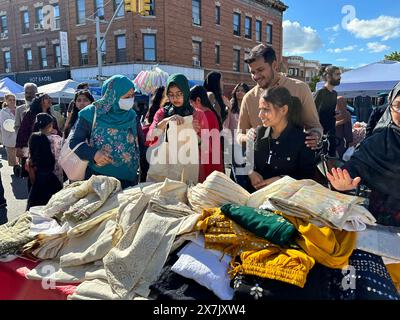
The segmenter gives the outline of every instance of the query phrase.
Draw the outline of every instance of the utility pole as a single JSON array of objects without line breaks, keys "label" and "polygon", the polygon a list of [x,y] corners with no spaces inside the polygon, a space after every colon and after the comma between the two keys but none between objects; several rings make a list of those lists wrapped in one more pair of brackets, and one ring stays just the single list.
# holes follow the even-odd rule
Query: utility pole
[{"label": "utility pole", "polygon": [[[103,6],[103,8],[99,8],[95,14],[95,20],[86,18],[88,20],[96,23],[96,31],[97,53],[97,57],[98,73],[97,77],[101,84],[103,75],[102,70],[103,64],[102,57],[102,53],[101,49],[103,45],[106,40],[106,36],[116,16],[120,9],[124,6],[125,2],[121,1],[116,9],[110,22],[105,21],[101,21],[98,12],[101,9],[105,10]],[[101,39],[101,37],[100,22],[104,23],[108,23],[107,29],[103,35],[103,39]]]}]

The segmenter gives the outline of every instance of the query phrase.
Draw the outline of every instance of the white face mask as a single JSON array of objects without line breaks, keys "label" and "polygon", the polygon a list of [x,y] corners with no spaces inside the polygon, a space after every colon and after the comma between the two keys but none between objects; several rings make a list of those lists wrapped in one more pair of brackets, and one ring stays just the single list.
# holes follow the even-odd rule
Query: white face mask
[{"label": "white face mask", "polygon": [[134,104],[134,97],[132,98],[124,99],[120,99],[119,101],[119,105],[120,109],[128,111],[128,110],[132,109],[132,108]]}]

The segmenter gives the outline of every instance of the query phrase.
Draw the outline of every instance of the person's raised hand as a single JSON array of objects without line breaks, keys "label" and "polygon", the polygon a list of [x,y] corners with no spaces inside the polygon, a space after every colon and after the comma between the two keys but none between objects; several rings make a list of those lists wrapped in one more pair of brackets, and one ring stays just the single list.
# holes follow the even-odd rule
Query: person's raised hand
[{"label": "person's raised hand", "polygon": [[354,189],[357,187],[361,180],[361,178],[360,177],[352,178],[346,169],[343,170],[339,168],[335,169],[335,168],[332,169],[332,173],[331,175],[328,171],[327,174],[327,178],[334,188],[339,191],[346,191]]}]

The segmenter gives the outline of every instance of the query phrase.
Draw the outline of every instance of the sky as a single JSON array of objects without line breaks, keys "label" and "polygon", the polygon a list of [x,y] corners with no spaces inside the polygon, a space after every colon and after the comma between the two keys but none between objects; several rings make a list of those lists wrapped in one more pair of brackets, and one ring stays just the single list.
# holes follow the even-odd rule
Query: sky
[{"label": "sky", "polygon": [[371,63],[383,60],[385,54],[389,54],[394,51],[400,51],[400,1],[396,0],[332,0],[328,1],[316,0],[281,0],[290,7],[284,13],[283,21],[284,47],[284,55],[298,55],[311,60],[317,60],[323,63],[329,63],[348,68],[356,68]]}]

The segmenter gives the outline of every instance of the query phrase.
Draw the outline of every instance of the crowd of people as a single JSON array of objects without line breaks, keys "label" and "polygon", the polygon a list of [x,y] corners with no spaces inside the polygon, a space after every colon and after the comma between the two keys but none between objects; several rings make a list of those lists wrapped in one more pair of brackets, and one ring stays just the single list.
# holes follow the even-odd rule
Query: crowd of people
[{"label": "crowd of people", "polygon": [[[255,85],[251,90],[246,83],[237,83],[229,100],[224,94],[223,74],[213,71],[207,75],[203,85],[190,88],[188,79],[182,74],[169,75],[166,86],[157,88],[152,95],[150,106],[144,119],[140,119],[134,109],[135,87],[131,80],[121,75],[113,76],[103,83],[101,98],[96,101],[88,89],[88,83],[80,84],[68,108],[67,117],[62,133],[51,110],[52,100],[46,93],[38,92],[35,84],[25,83],[25,103],[17,108],[15,95],[7,94],[0,115],[0,122],[3,144],[6,149],[8,164],[14,168],[14,175],[27,176],[29,194],[27,208],[46,204],[53,194],[59,191],[68,180],[58,161],[62,144],[67,144],[79,158],[88,162],[85,179],[93,175],[111,176],[119,179],[124,189],[142,182],[168,178],[194,183],[202,182],[214,171],[226,172],[230,170],[231,178],[250,192],[263,188],[287,175],[297,179],[322,179],[317,167],[321,153],[341,159],[350,146],[354,146],[352,119],[345,99],[333,89],[340,84],[341,77],[340,68],[330,66],[324,70],[325,85],[313,95],[308,85],[302,81],[290,78],[278,71],[278,63],[274,48],[260,44],[252,49],[246,60]],[[362,183],[371,189],[370,210],[382,224],[400,226],[400,196],[395,185],[396,178],[400,171],[398,166],[400,113],[400,89],[399,85],[388,95],[388,103],[372,113],[368,130],[368,138],[359,143],[353,156],[344,166],[327,173],[324,181],[340,191],[347,191]],[[168,145],[167,155],[162,164],[154,161],[156,153],[160,153]],[[10,119],[15,122],[14,130],[8,130]],[[188,167],[188,155],[196,158]],[[7,202],[0,195],[0,206]]]}]

